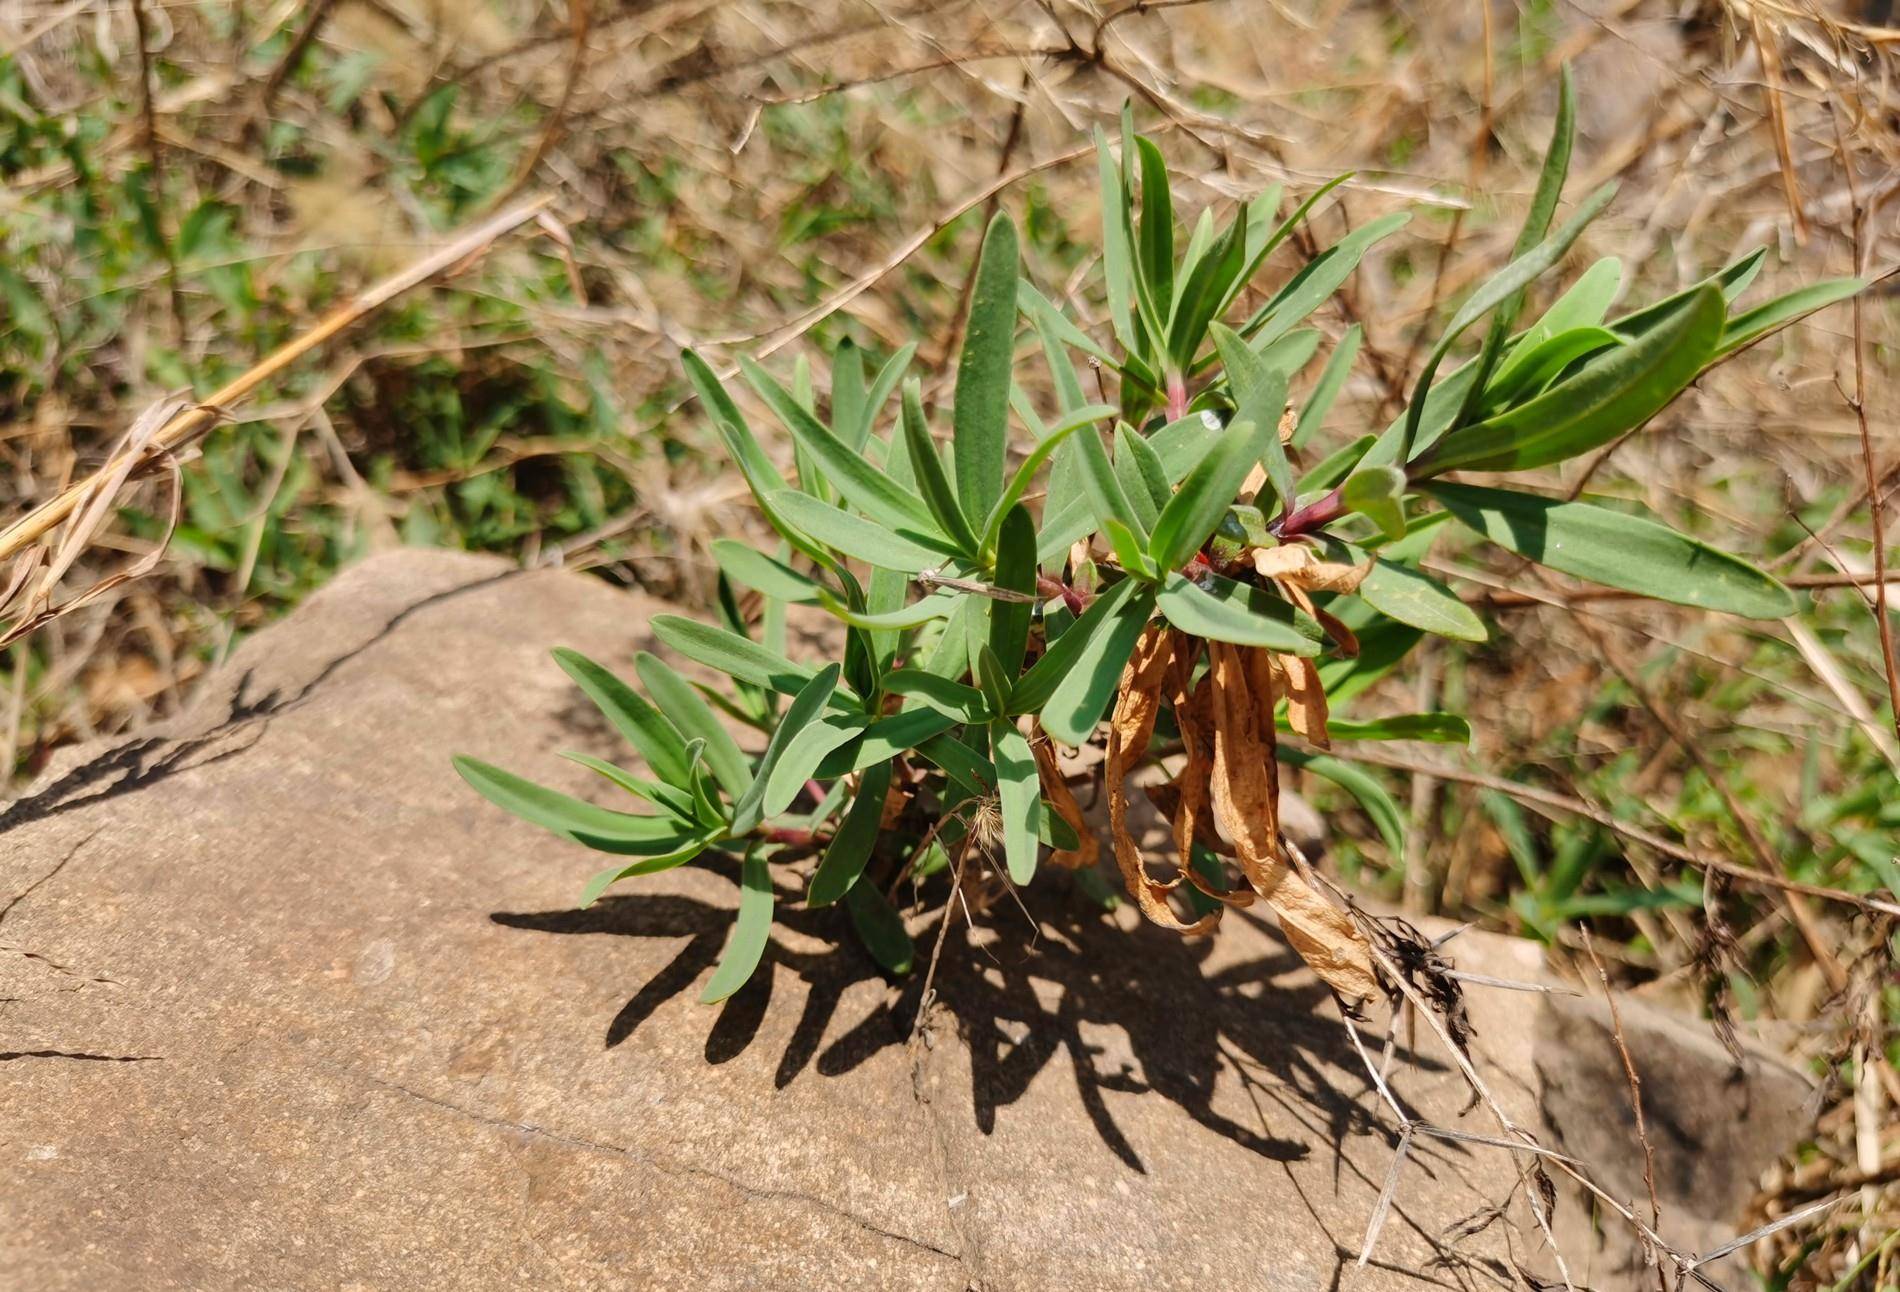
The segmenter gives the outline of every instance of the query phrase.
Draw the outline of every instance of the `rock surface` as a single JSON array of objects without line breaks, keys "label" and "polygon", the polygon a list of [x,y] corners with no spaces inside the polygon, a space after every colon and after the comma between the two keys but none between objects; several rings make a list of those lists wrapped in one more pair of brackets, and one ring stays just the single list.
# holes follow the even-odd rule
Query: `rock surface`
[{"label": "rock surface", "polygon": [[[725,940],[736,891],[731,867],[692,866],[630,885],[586,913],[571,908],[597,858],[504,816],[460,785],[447,755],[466,750],[579,792],[597,792],[558,749],[614,750],[603,725],[546,656],[559,643],[623,665],[658,606],[571,573],[520,573],[481,557],[408,551],[366,561],[244,648],[192,711],[147,735],[66,761],[0,821],[0,1285],[34,1289],[837,1288],[1042,1289],[1507,1287],[1536,1250],[1504,1224],[1453,1226],[1513,1196],[1517,1170],[1504,1152],[1438,1140],[1416,1143],[1370,1266],[1354,1263],[1396,1141],[1329,1001],[1268,923],[1239,914],[1213,940],[1189,943],[1045,884],[1034,893],[1035,945],[1019,910],[996,908],[976,946],[952,937],[936,982],[945,1006],[919,1045],[906,1045],[918,983],[886,984],[831,913],[798,909],[796,876],[781,880],[782,923],[755,982],[718,1009],[693,1003]],[[1541,1022],[1543,998],[1493,992],[1476,1001],[1481,1065],[1513,1115],[1535,1125],[1544,1091],[1618,1106],[1599,1037]],[[1493,1130],[1425,1038],[1397,1066],[1398,1095],[1434,1123]],[[1695,1069],[1670,1062],[1651,1086],[1693,1081],[1684,1145],[1724,1107]],[[1531,949],[1469,934],[1454,945],[1534,977]],[[1783,1109],[1799,1080],[1764,1068],[1738,1087]],[[1668,1051],[1683,1027],[1666,1019],[1651,1040]]]}]

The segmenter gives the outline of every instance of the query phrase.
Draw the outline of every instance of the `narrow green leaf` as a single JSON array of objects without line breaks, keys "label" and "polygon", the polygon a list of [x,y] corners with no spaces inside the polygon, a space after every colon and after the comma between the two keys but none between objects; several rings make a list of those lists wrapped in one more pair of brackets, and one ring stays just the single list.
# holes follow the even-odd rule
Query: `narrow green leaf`
[{"label": "narrow green leaf", "polygon": [[559,667],[573,679],[622,736],[637,751],[655,775],[674,785],[685,783],[689,771],[684,739],[663,714],[609,671],[571,649],[561,648],[552,653]]},{"label": "narrow green leaf", "polygon": [[1207,590],[1173,570],[1165,572],[1155,604],[1170,624],[1191,636],[1249,646],[1258,646],[1286,654],[1315,657],[1322,649],[1319,633],[1306,631],[1296,620],[1293,608],[1272,593],[1216,575],[1205,576],[1213,590]]},{"label": "narrow green leaf", "polygon": [[690,383],[716,424],[732,427],[738,433],[735,456],[747,477],[770,483],[770,487],[782,487],[783,480],[752,434],[743,416],[715,373],[695,351],[687,349],[682,352],[682,362]]},{"label": "narrow green leaf", "polygon": [[1408,484],[1405,472],[1394,466],[1362,467],[1346,479],[1341,488],[1341,501],[1351,510],[1367,516],[1389,538],[1403,538],[1406,526],[1402,501]]},{"label": "narrow green leaf", "polygon": [[1027,884],[1036,870],[1039,856],[1038,821],[1041,814],[1040,780],[1034,757],[1026,739],[1009,719],[997,719],[990,724],[992,762],[996,770],[1001,811],[1005,861],[1011,881],[1019,886]]},{"label": "narrow green leaf", "polygon": [[735,837],[747,835],[761,823],[771,775],[793,738],[822,715],[836,688],[842,672],[841,664],[832,663],[816,674],[796,694],[784,717],[776,727],[759,762],[748,790],[739,798],[733,813],[731,832]]},{"label": "narrow green leaf", "polygon": [[457,773],[482,796],[520,818],[599,851],[625,855],[648,856],[668,855],[707,836],[703,829],[688,826],[672,815],[637,815],[610,810],[547,788],[478,760],[458,755],[451,760]]},{"label": "narrow green leaf", "polygon": [[1188,561],[1216,529],[1256,461],[1260,459],[1268,438],[1275,438],[1274,426],[1238,421],[1228,426],[1207,456],[1187,476],[1160,515],[1148,549],[1160,571],[1171,572]]},{"label": "narrow green leaf", "polygon": [[704,740],[703,756],[706,767],[724,790],[735,799],[743,795],[750,785],[752,777],[748,761],[724,726],[695,688],[663,661],[648,652],[636,654],[636,673],[655,703],[688,741]]},{"label": "narrow green leaf", "polygon": [[818,780],[831,780],[907,752],[958,723],[956,719],[928,708],[916,708],[876,720],[866,730],[862,740],[855,745],[842,748],[823,760],[813,775]]},{"label": "narrow green leaf", "polygon": [[[1176,368],[1185,371],[1192,362],[1216,310],[1226,295],[1227,289],[1244,265],[1243,229],[1238,217],[1214,248],[1189,269],[1174,303],[1167,341],[1168,351]],[[1203,220],[1211,213],[1203,211]]]},{"label": "narrow green leaf", "polygon": [[915,698],[932,708],[961,722],[973,723],[986,721],[991,715],[986,698],[980,690],[957,681],[918,669],[906,668],[894,671],[885,678],[885,688],[891,693]]},{"label": "narrow green leaf", "polygon": [[682,865],[703,853],[710,845],[710,840],[702,837],[672,853],[644,859],[631,865],[610,867],[593,875],[584,886],[576,905],[585,910],[595,904],[608,887],[619,880],[657,873]]},{"label": "narrow green leaf", "polygon": [[1105,524],[1111,519],[1120,522],[1132,532],[1146,532],[1099,437],[1092,430],[1083,432],[1075,441],[1080,447],[1083,485],[1099,523]]},{"label": "narrow green leaf", "polygon": [[900,420],[910,463],[927,505],[938,525],[958,551],[974,559],[979,555],[979,544],[970,522],[965,516],[944,468],[936,444],[930,435],[921,402],[921,385],[914,378],[904,384]]},{"label": "narrow green leaf", "polygon": [[1103,530],[1117,561],[1127,573],[1152,582],[1157,576],[1157,570],[1152,559],[1144,548],[1136,534],[1113,518],[1103,521]]},{"label": "narrow green leaf", "polygon": [[860,424],[849,428],[837,423],[836,429],[842,434],[849,430],[848,440],[862,449],[868,443],[883,406],[897,388],[916,350],[916,343],[912,342],[904,345],[885,363],[871,383],[864,400]]},{"label": "narrow green leaf", "polygon": [[1144,535],[1151,531],[1170,495],[1165,479],[1157,479],[1156,473],[1148,469],[1153,465],[1152,452],[1145,456],[1134,445],[1141,439],[1123,422],[1117,422],[1114,434],[1115,450],[1114,467],[1123,495],[1129,502],[1139,523],[1131,532]]},{"label": "narrow green leaf", "polygon": [[1322,336],[1317,328],[1300,327],[1264,345],[1246,344],[1269,369],[1275,370],[1289,380],[1302,369],[1317,351]]},{"label": "narrow green leaf", "polygon": [[986,642],[976,646],[975,675],[985,699],[986,708],[993,713],[1003,712],[1007,707],[1011,677],[1003,668],[993,648]]},{"label": "narrow green leaf", "polygon": [[1732,303],[1758,274],[1766,254],[1766,248],[1757,248],[1717,273],[1667,297],[1611,321],[1607,326],[1625,336],[1633,338],[1641,335],[1658,322],[1670,316],[1691,296],[1704,287],[1714,285],[1723,292],[1725,300]]},{"label": "narrow green leaf", "polygon": [[[1037,586],[1036,537],[1034,523],[1026,508],[1017,503],[1005,516],[999,533],[994,586],[1000,590],[1034,596]],[[1035,601],[998,600],[990,612],[989,645],[1007,678],[1013,680],[1020,670],[1035,606]]]},{"label": "narrow green leaf", "polygon": [[1569,366],[1598,352],[1617,348],[1625,343],[1623,338],[1607,328],[1587,326],[1570,329],[1547,338],[1528,350],[1513,351],[1511,363],[1501,369],[1480,400],[1480,407],[1488,414],[1520,402],[1541,392]]},{"label": "narrow green leaf", "polygon": [[1728,320],[1721,340],[1709,362],[1719,362],[1771,333],[1829,305],[1851,298],[1868,286],[1867,280],[1849,277],[1823,280],[1802,287],[1738,314]]},{"label": "narrow green leaf", "polygon": [[[1235,298],[1256,275],[1266,260],[1285,240],[1325,196],[1355,176],[1353,172],[1345,172],[1324,183],[1309,196],[1268,235],[1260,226],[1251,225],[1248,231],[1246,263],[1215,311],[1217,317],[1225,313]],[[1271,218],[1281,199],[1281,189],[1276,186],[1256,200],[1253,208],[1265,218]]]},{"label": "narrow green leaf", "polygon": [[1359,720],[1330,718],[1327,725],[1329,734],[1333,740],[1402,740],[1460,744],[1469,744],[1472,733],[1468,721],[1460,716],[1442,712],[1428,712]]},{"label": "narrow green leaf", "polygon": [[1286,404],[1287,376],[1250,349],[1238,334],[1216,322],[1211,329],[1228,378],[1236,412],[1228,432],[1231,436],[1234,426],[1245,424],[1271,429],[1262,439],[1260,459],[1276,495],[1290,510],[1296,489],[1291,467],[1279,438],[1278,427]]},{"label": "narrow green leaf", "polygon": [[699,999],[702,1004],[718,1003],[740,989],[752,976],[768,943],[775,898],[775,893],[765,860],[753,852],[748,852],[742,863],[740,899],[732,933],[716,969]]},{"label": "narrow green leaf", "polygon": [[711,545],[711,552],[720,569],[734,582],[758,591],[771,598],[796,604],[817,601],[821,587],[808,577],[750,545],[729,539],[715,539]]},{"label": "narrow green leaf", "polygon": [[1347,330],[1335,347],[1299,416],[1289,445],[1295,450],[1302,448],[1323,423],[1347,380],[1362,342],[1363,333],[1360,325],[1355,323]]},{"label": "narrow green leaf", "polygon": [[938,568],[959,553],[947,540],[936,540],[913,533],[900,534],[871,521],[843,511],[800,492],[787,489],[771,495],[771,505],[812,538],[842,554],[878,568],[913,574]]},{"label": "narrow green leaf", "polygon": [[796,663],[749,639],[726,630],[677,615],[663,614],[651,617],[650,626],[659,640],[684,656],[728,676],[789,695],[799,692],[815,676],[813,667]]},{"label": "narrow green leaf", "polygon": [[1380,558],[1357,589],[1358,596],[1385,616],[1428,632],[1460,640],[1479,642],[1487,640],[1487,631],[1478,616],[1444,585],[1411,567]]},{"label": "narrow green leaf", "polygon": [[[1412,450],[1418,443],[1418,430],[1425,412],[1425,398],[1440,365],[1462,333],[1493,309],[1514,298],[1561,259],[1589,223],[1608,205],[1618,189],[1613,180],[1596,190],[1555,234],[1516,258],[1475,291],[1454,314],[1443,336],[1433,349],[1416,384],[1400,444],[1400,460],[1410,460]],[[1481,362],[1473,377],[1485,369]]]},{"label": "narrow green leaf", "polygon": [[1018,274],[1017,238],[1014,224],[1000,211],[992,220],[983,241],[958,370],[954,397],[953,446],[957,491],[965,518],[974,526],[988,516],[1003,488]]},{"label": "narrow green leaf", "polygon": [[767,786],[761,804],[764,817],[774,817],[786,812],[826,757],[862,735],[871,721],[864,715],[831,713],[806,724],[791,736],[767,773],[761,772]]},{"label": "narrow green leaf", "polygon": [[1395,212],[1358,228],[1313,259],[1238,330],[1257,346],[1267,344],[1289,332],[1333,296],[1357,268],[1367,251],[1376,243],[1397,232],[1409,222],[1409,212]]},{"label": "narrow green leaf", "polygon": [[1392,859],[1396,861],[1404,855],[1404,819],[1397,804],[1376,779],[1363,769],[1333,756],[1282,744],[1277,754],[1284,763],[1310,771],[1339,785],[1358,801],[1379,832]]},{"label": "narrow green leaf", "polygon": [[1144,307],[1144,321],[1155,344],[1162,345],[1166,336],[1166,310],[1173,297],[1174,241],[1172,197],[1164,160],[1157,146],[1146,137],[1136,136],[1134,140],[1141,177],[1141,222],[1136,246],[1138,262],[1137,297]]},{"label": "narrow green leaf", "polygon": [[1085,655],[1108,621],[1115,619],[1122,605],[1142,587],[1137,580],[1126,579],[1111,586],[1093,600],[1069,628],[1051,643],[1040,658],[1013,683],[1009,699],[1009,714],[1037,713],[1048,703],[1058,686]]},{"label": "narrow green leaf", "polygon": [[[1073,411],[1048,428],[1043,437],[1019,466],[985,522],[982,547],[985,553],[994,553],[1004,517],[1027,493],[1036,473],[1052,454],[1078,432],[1091,429],[1098,422],[1114,415],[1116,409],[1107,405],[1091,405]],[[1051,499],[1055,495],[1052,474]]]},{"label": "narrow green leaf", "polygon": [[1131,323],[1133,294],[1136,272],[1130,235],[1129,196],[1121,168],[1110,151],[1104,132],[1098,127],[1095,132],[1101,193],[1103,263],[1111,326],[1126,352],[1133,353],[1139,348]]},{"label": "narrow green leaf", "polygon": [[851,806],[826,850],[810,882],[806,900],[809,907],[821,907],[833,903],[855,885],[873,852],[879,836],[884,807],[893,771],[893,764],[886,759],[865,769]]},{"label": "narrow green leaf", "polygon": [[1435,481],[1420,487],[1446,506],[1458,521],[1493,542],[1532,561],[1590,581],[1667,601],[1761,619],[1784,618],[1795,611],[1794,600],[1779,582],[1742,560],[1650,520],[1582,502],[1562,502],[1528,494]]},{"label": "narrow green leaf", "polygon": [[749,381],[815,463],[826,481],[838,494],[873,520],[896,529],[911,529],[930,536],[939,528],[923,498],[897,484],[864,457],[861,450],[838,438],[771,376],[748,358],[740,359],[741,368]]},{"label": "narrow green leaf", "polygon": [[[1513,250],[1513,258],[1523,256],[1544,240],[1555,212],[1567,174],[1575,138],[1575,92],[1570,70],[1567,64],[1560,71],[1558,107],[1551,140],[1527,214]],[[1526,289],[1521,287],[1499,303],[1478,356],[1473,381],[1453,423],[1453,430],[1469,421],[1494,372],[1509,333],[1522,306]],[[1416,448],[1415,434],[1407,432],[1407,443]]]},{"label": "narrow green leaf", "polygon": [[832,427],[847,446],[861,452],[872,422],[865,409],[866,396],[863,351],[847,336],[837,343],[832,354],[830,404],[830,419]]},{"label": "narrow green leaf", "polygon": [[[1026,702],[1055,679],[1040,710],[1040,724],[1054,739],[1070,747],[1083,745],[1105,712],[1123,670],[1154,607],[1153,595],[1145,588],[1139,588],[1114,604],[1094,624],[1087,621],[1097,608],[1094,604],[1057,644],[1063,652],[1063,665],[1044,671],[1057,648],[1018,680],[1013,697],[1021,711],[1034,711],[1035,706]],[[1077,643],[1073,657],[1068,656],[1069,642]]]},{"label": "narrow green leaf", "polygon": [[900,977],[910,972],[914,962],[914,946],[900,914],[876,886],[868,884],[853,884],[845,894],[846,906],[855,931],[873,959],[887,972]]},{"label": "narrow green leaf", "polygon": [[872,630],[908,630],[932,621],[947,618],[955,608],[958,598],[956,594],[938,593],[894,610],[878,613],[853,611],[846,603],[826,592],[820,592],[820,603],[826,611],[839,620],[856,628]]},{"label": "narrow green leaf", "polygon": [[700,820],[693,797],[689,791],[636,775],[605,760],[577,751],[562,751],[560,756],[596,772],[629,793],[674,816],[687,826],[720,824],[715,821]]},{"label": "narrow green leaf", "polygon": [[1725,306],[1719,292],[1710,286],[1693,295],[1677,315],[1617,349],[1592,359],[1577,373],[1528,402],[1441,440],[1420,468],[1434,475],[1450,470],[1524,470],[1561,461],[1596,448],[1641,425],[1674,398],[1701,371],[1721,334]]},{"label": "narrow green leaf", "polygon": [[1537,321],[1512,343],[1504,354],[1485,393],[1488,399],[1495,390],[1510,388],[1516,377],[1516,370],[1553,337],[1575,330],[1601,327],[1609,309],[1622,289],[1623,263],[1613,256],[1596,261]]}]

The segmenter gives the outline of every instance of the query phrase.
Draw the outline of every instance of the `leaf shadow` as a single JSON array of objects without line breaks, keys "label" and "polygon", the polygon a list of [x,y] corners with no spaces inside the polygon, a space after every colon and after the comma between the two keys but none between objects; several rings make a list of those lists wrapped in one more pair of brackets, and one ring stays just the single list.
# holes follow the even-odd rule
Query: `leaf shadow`
[{"label": "leaf shadow", "polygon": [[[1104,1146],[1131,1171],[1148,1169],[1111,1109],[1110,1094],[1153,1094],[1177,1106],[1197,1124],[1271,1161],[1296,1162],[1328,1143],[1337,1162],[1346,1136],[1371,1134],[1396,1143],[1391,1129],[1367,1111],[1350,1075],[1362,1071],[1340,1026],[1326,1014],[1326,992],[1270,923],[1238,910],[1228,920],[1247,924],[1254,955],[1218,956],[1212,939],[1187,940],[1144,923],[1128,928],[1063,881],[1022,894],[1035,936],[1013,903],[996,908],[975,940],[959,912],[933,984],[936,997],[969,1053],[972,1117],[983,1135],[994,1133],[999,1111],[1021,1100],[1044,1069],[1059,1062],[1072,1070],[1080,1103]],[[704,1057],[716,1065],[743,1055],[766,1031],[784,1038],[772,1079],[781,1090],[811,1070],[822,1078],[837,1078],[910,1038],[922,991],[923,963],[937,935],[934,922],[918,932],[919,969],[883,990],[867,1008],[862,983],[886,980],[853,936],[843,909],[805,909],[788,875],[782,881],[773,937],[755,977],[710,1015]],[[658,893],[608,896],[590,909],[493,913],[494,924],[525,931],[682,942],[605,1025],[606,1049],[629,1042],[665,1003],[699,984],[717,960],[731,925],[731,904]],[[1237,1079],[1255,1111],[1245,1124],[1216,1104],[1216,1086],[1225,1071]],[[736,888],[738,866],[726,858],[702,858],[702,866]],[[790,1026],[765,1027],[775,1007],[799,1012]],[[1408,1052],[1408,1063],[1442,1072],[1443,1064]]]}]

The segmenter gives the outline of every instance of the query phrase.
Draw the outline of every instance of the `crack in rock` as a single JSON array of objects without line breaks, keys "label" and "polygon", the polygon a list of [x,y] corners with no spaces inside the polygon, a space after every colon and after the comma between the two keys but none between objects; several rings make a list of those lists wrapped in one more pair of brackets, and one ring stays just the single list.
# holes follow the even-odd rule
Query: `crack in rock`
[{"label": "crack in rock", "polygon": [[119,1055],[46,1049],[46,1050],[0,1052],[0,1062],[37,1058],[124,1063],[135,1063],[162,1060],[163,1056],[145,1055]]},{"label": "crack in rock", "polygon": [[0,907],[0,922],[4,920],[17,906],[38,889],[58,875],[105,827],[99,826],[84,836],[44,874],[35,880],[9,900],[4,907]]},{"label": "crack in rock", "polygon": [[823,1197],[795,1190],[764,1188],[716,1170],[690,1164],[666,1161],[636,1148],[578,1136],[533,1123],[519,1122],[484,1113],[398,1083],[349,1069],[335,1069],[370,1084],[489,1127],[535,1137],[575,1149],[622,1156],[670,1176],[713,1180],[753,1200],[797,1203],[844,1220],[870,1234],[920,1249],[947,1260],[960,1261],[960,1256],[920,1238],[886,1228]]}]

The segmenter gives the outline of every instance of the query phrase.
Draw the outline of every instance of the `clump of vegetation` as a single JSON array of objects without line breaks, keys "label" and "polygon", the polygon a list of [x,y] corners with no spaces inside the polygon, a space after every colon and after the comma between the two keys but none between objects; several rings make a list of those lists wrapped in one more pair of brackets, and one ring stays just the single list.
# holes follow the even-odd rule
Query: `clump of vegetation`
[{"label": "clump of vegetation", "polygon": [[[1464,719],[1441,711],[1359,721],[1332,715],[1433,635],[1483,641],[1485,623],[1420,565],[1450,524],[1555,571],[1644,596],[1751,618],[1782,618],[1795,608],[1782,584],[1740,559],[1626,509],[1451,479],[1453,472],[1525,472],[1591,452],[1642,426],[1713,364],[1862,284],[1840,278],[1741,309],[1760,251],[1669,298],[1616,314],[1622,265],[1600,260],[1528,327],[1517,326],[1528,288],[1553,271],[1614,191],[1602,187],[1553,228],[1575,130],[1567,80],[1554,136],[1513,259],[1466,299],[1431,350],[1406,408],[1383,430],[1322,451],[1318,435],[1355,359],[1358,332],[1345,334],[1299,407],[1288,406],[1289,379],[1315,357],[1321,334],[1303,324],[1404,214],[1362,226],[1270,292],[1255,286],[1259,271],[1326,189],[1280,219],[1278,191],[1242,204],[1223,229],[1204,211],[1181,250],[1163,156],[1124,119],[1119,154],[1098,136],[1104,219],[1101,253],[1108,337],[1092,336],[1019,275],[1016,230],[1005,215],[990,223],[977,267],[944,448],[902,348],[872,373],[849,342],[834,349],[826,404],[807,366],[786,383],[747,360],[743,376],[793,439],[793,476],[782,475],[707,362],[688,351],[686,374],[780,543],[775,554],[721,541],[719,624],[660,615],[652,629],[672,651],[731,680],[730,692],[695,683],[651,653],[636,659],[639,690],[571,651],[556,658],[645,760],[645,775],[575,754],[653,810],[627,813],[596,806],[466,757],[456,767],[481,794],[559,835],[623,858],[586,885],[584,904],[618,880],[658,872],[718,848],[744,855],[737,925],[704,999],[719,1000],[746,982],[767,943],[775,897],[768,866],[816,854],[807,902],[844,903],[872,955],[901,973],[913,949],[889,896],[901,882],[995,858],[1010,884],[1026,885],[1045,863],[1091,876],[1097,845],[1071,790],[1062,749],[1088,749],[1104,775],[1114,859],[1127,892],[1151,921],[1192,934],[1211,930],[1226,907],[1265,903],[1295,946],[1349,1008],[1381,990],[1369,935],[1280,834],[1279,769],[1303,766],[1352,792],[1396,849],[1401,815],[1376,780],[1330,749],[1335,741],[1469,739]],[[1128,774],[1147,759],[1158,730],[1182,756],[1149,795],[1173,823],[1174,866],[1159,876],[1129,830]],[[843,624],[842,658],[807,664],[785,654],[790,606],[814,606]],[[1039,407],[1015,376],[1026,364],[1045,364],[1056,406]],[[762,753],[747,756],[727,726],[735,718],[766,737]],[[1011,454],[1011,413],[1032,440]],[[1476,351],[1439,378],[1467,336]]]}]

